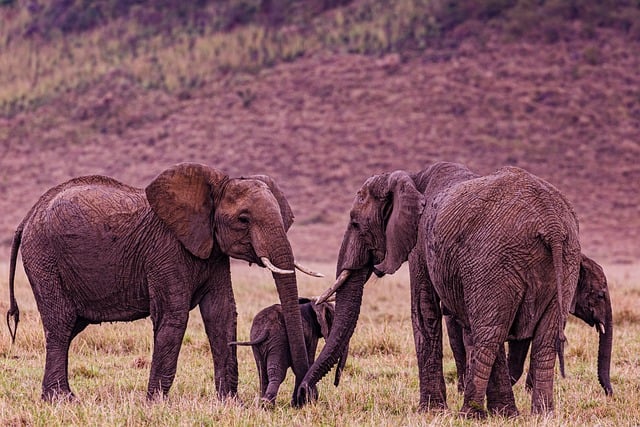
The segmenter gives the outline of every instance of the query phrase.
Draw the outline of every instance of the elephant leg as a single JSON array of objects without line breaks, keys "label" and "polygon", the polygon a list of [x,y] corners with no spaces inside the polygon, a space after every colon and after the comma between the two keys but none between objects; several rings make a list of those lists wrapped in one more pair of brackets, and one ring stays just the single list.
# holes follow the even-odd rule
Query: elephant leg
[{"label": "elephant leg", "polygon": [[458,393],[464,393],[465,373],[467,365],[466,360],[466,356],[467,356],[464,343],[462,326],[459,325],[453,316],[445,315],[445,319],[450,346],[455,360],[458,382],[457,387]]},{"label": "elephant leg", "polygon": [[428,276],[425,263],[420,261],[413,253],[409,258],[411,289],[411,312],[413,332],[419,372],[420,400],[419,408],[424,411],[435,408],[442,409],[446,408],[446,386],[444,378],[442,359],[442,315],[439,299]]},{"label": "elephant leg", "polygon": [[264,397],[266,393],[269,381],[266,360],[266,356],[262,354],[260,350],[254,346],[252,348],[260,381],[260,398]]},{"label": "elephant leg", "polygon": [[152,313],[152,319],[154,326],[154,345],[151,365],[151,369],[147,392],[147,398],[166,397],[175,377],[179,352],[186,328],[188,320],[188,311],[183,310],[179,313],[170,312],[163,314],[159,320]]},{"label": "elephant leg", "polygon": [[70,388],[68,380],[68,354],[71,341],[87,324],[86,322],[79,322],[72,302],[65,296],[57,273],[49,275],[48,279],[33,279],[33,275],[28,272],[42,321],[45,335],[46,356],[41,398],[46,401],[52,401],[58,399],[75,399],[74,395]]},{"label": "elephant leg", "polygon": [[228,257],[223,264],[218,266],[208,293],[202,297],[199,306],[212,353],[214,366],[214,374],[217,393],[220,398],[233,397],[237,396],[238,378],[237,347],[228,345],[229,342],[237,340],[237,314],[235,301],[232,289]]},{"label": "elephant leg", "polygon": [[272,406],[275,402],[278,392],[280,386],[285,379],[286,375],[286,370],[288,365],[286,359],[282,358],[273,358],[267,361],[267,369],[268,383],[262,399],[265,404]]},{"label": "elephant leg", "polygon": [[542,413],[553,411],[554,407],[553,397],[554,369],[556,354],[556,349],[555,345],[558,334],[557,332],[558,324],[557,318],[554,312],[557,310],[557,304],[554,300],[550,305],[537,326],[532,342],[530,360],[530,373],[532,377],[532,413]]},{"label": "elephant leg", "polygon": [[515,399],[510,380],[504,345],[498,346],[498,352],[492,369],[487,388],[487,408],[492,414],[510,417],[516,417],[519,413],[515,403]]}]

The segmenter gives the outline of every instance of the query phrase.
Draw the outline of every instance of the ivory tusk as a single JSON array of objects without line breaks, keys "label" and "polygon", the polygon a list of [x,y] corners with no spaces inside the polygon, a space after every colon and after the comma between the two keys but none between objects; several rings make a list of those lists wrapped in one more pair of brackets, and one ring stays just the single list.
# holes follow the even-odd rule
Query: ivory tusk
[{"label": "ivory tusk", "polygon": [[285,270],[274,266],[267,257],[261,257],[260,259],[267,269],[274,273],[285,274],[291,274],[295,273],[294,270]]},{"label": "ivory tusk", "polygon": [[322,294],[317,298],[316,304],[320,304],[327,301],[328,298],[335,293],[340,286],[342,286],[349,276],[351,272],[348,270],[343,270],[332,287],[328,289]]},{"label": "ivory tusk", "polygon": [[310,276],[317,277],[324,277],[324,275],[320,273],[313,271],[302,265],[297,262],[294,262],[295,268],[296,268],[300,271]]},{"label": "ivory tusk", "polygon": [[598,325],[601,333],[604,334],[605,334],[605,328],[604,324],[600,322]]}]

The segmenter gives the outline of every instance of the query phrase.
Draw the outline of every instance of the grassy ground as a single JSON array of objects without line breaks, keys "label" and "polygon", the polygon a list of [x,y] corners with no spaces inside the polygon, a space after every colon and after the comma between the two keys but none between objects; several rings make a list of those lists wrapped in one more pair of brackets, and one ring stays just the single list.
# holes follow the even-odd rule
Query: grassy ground
[{"label": "grassy ground", "polygon": [[[275,410],[267,411],[257,407],[258,381],[252,354],[248,348],[238,348],[240,378],[238,402],[219,402],[215,396],[211,355],[198,310],[193,311],[181,351],[177,375],[167,401],[150,405],[145,399],[152,344],[151,324],[148,319],[135,322],[90,326],[73,341],[69,362],[70,384],[79,399],[76,403],[43,404],[39,399],[44,363],[44,341],[39,316],[30,289],[22,272],[17,277],[17,297],[22,313],[16,344],[12,346],[5,326],[0,329],[0,424],[5,425],[343,425],[397,426],[402,425],[472,425],[456,415],[463,401],[456,391],[454,363],[449,348],[445,346],[445,371],[449,411],[422,414],[417,412],[418,394],[417,370],[410,323],[408,279],[406,268],[392,276],[373,280],[366,287],[361,317],[352,341],[350,357],[339,388],[333,387],[333,371],[320,382],[320,401],[301,410],[291,409],[292,374],[282,386]],[[596,379],[597,334],[583,323],[571,320],[567,327],[569,342],[566,356],[567,378],[556,378],[555,395],[556,413],[546,417],[530,415],[530,397],[520,382],[514,389],[518,406],[523,414],[514,420],[490,417],[483,425],[637,425],[640,421],[640,318],[639,266],[612,266],[607,269],[614,307],[615,330],[612,381],[616,396],[606,399]],[[260,309],[278,301],[270,275],[258,268],[235,263],[232,272],[239,316],[238,337],[248,338],[252,317]],[[329,279],[300,278],[300,295],[318,295],[329,283]],[[7,264],[0,264],[0,312],[5,313],[8,306]],[[331,275],[332,265],[310,263],[312,267]]]}]

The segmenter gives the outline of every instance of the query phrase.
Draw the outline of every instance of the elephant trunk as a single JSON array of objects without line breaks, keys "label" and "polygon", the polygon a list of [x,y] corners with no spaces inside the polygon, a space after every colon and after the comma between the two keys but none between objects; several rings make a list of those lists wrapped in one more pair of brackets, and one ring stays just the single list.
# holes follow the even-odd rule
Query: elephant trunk
[{"label": "elephant trunk", "polygon": [[604,331],[599,330],[598,368],[598,377],[600,385],[602,386],[607,396],[613,395],[613,391],[610,380],[610,370],[613,336],[613,328],[612,311],[610,298],[608,290],[605,293],[606,305],[606,309]]},{"label": "elephant trunk", "polygon": [[358,319],[361,305],[364,285],[371,273],[370,267],[352,272],[348,279],[336,292],[335,313],[331,332],[322,351],[304,378],[299,399],[303,404],[316,396],[310,396],[310,390],[314,390],[317,383],[338,361],[343,356],[346,360],[347,349]]},{"label": "elephant trunk", "polygon": [[[274,272],[273,275],[280,301],[284,318],[285,327],[290,347],[290,351],[292,362],[292,368],[296,378],[293,397],[297,396],[298,388],[309,368],[307,354],[303,332],[302,322],[298,298],[297,283],[295,273],[291,273],[283,274]],[[280,242],[278,246],[270,248],[269,253],[269,258],[274,265],[281,269],[294,271],[294,257],[289,243],[282,229],[281,234],[283,235],[281,239],[273,239],[273,241]]]}]

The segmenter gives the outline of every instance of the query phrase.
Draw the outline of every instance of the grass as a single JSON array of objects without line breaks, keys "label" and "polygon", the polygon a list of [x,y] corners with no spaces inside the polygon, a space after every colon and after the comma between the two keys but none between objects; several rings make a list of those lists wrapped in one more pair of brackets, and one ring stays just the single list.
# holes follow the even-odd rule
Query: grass
[{"label": "grass", "polygon": [[[90,326],[73,341],[69,359],[70,383],[79,400],[73,403],[43,404],[39,399],[44,363],[44,340],[38,313],[28,283],[20,270],[16,290],[22,316],[16,343],[12,347],[6,327],[0,328],[0,425],[220,425],[224,426],[293,425],[374,425],[378,426],[417,425],[474,425],[472,421],[460,419],[457,414],[463,399],[456,393],[455,364],[446,344],[444,362],[449,411],[418,413],[418,381],[409,310],[408,272],[405,267],[393,276],[373,280],[366,287],[361,316],[351,344],[350,357],[338,388],[333,387],[333,371],[319,383],[320,397],[317,403],[298,410],[288,406],[293,385],[291,372],[281,388],[275,409],[269,412],[257,407],[258,381],[252,354],[248,348],[239,348],[239,401],[218,401],[215,396],[211,355],[198,311],[194,309],[182,346],[176,378],[167,401],[149,404],[145,399],[152,345],[152,333],[150,320]],[[596,379],[597,334],[578,320],[571,320],[567,327],[568,345],[566,354],[567,378],[557,376],[555,386],[556,414],[544,416],[530,416],[530,396],[524,391],[523,380],[513,388],[522,416],[511,420],[492,417],[482,423],[489,426],[516,425],[554,426],[559,425],[637,425],[640,421],[640,324],[639,267],[615,266],[607,269],[614,307],[615,330],[612,381],[616,396],[606,399]],[[241,340],[248,337],[252,316],[262,308],[278,301],[270,274],[256,267],[233,262],[232,273],[238,310],[238,335]],[[330,284],[330,280],[300,277],[300,295],[316,296]],[[5,313],[8,306],[7,264],[0,264],[0,312]],[[332,265],[310,263],[309,267],[328,273],[334,269]]]}]

